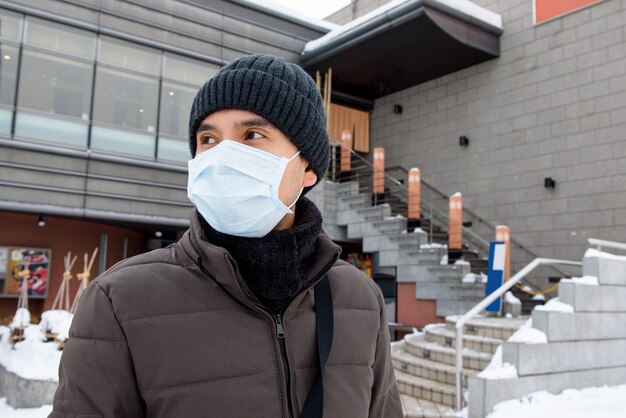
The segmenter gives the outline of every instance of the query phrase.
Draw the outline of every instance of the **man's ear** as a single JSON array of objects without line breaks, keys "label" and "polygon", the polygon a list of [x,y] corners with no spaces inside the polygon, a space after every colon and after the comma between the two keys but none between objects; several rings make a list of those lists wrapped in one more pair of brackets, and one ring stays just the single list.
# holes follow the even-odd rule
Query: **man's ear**
[{"label": "man's ear", "polygon": [[302,187],[309,187],[314,185],[317,181],[317,175],[310,165],[309,165],[305,171],[302,182]]}]

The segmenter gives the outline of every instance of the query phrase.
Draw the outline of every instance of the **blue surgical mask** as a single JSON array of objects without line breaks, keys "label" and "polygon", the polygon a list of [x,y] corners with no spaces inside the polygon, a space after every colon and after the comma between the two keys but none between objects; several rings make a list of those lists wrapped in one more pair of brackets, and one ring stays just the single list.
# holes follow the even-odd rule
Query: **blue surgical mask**
[{"label": "blue surgical mask", "polygon": [[189,173],[188,182],[188,196],[208,224],[219,232],[240,237],[262,237],[275,228],[285,215],[292,213],[291,209],[304,189],[290,206],[286,206],[278,197],[279,186],[287,165],[298,155],[299,151],[290,158],[276,156],[270,153],[230,140],[223,140],[219,144],[208,150],[201,153],[188,162]]}]

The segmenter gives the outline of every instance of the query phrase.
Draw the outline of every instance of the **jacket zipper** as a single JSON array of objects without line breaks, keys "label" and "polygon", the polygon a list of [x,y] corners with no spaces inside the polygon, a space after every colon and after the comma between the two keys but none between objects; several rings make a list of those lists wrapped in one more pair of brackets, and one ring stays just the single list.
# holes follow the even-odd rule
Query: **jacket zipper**
[{"label": "jacket zipper", "polygon": [[274,319],[276,326],[277,335],[279,346],[280,352],[280,356],[283,366],[283,371],[285,379],[286,385],[286,389],[288,408],[288,417],[293,418],[293,406],[291,393],[290,370],[289,364],[287,356],[286,347],[285,333],[282,320],[282,314],[275,314]]},{"label": "jacket zipper", "polygon": [[[287,406],[288,418],[294,418],[293,409],[293,404],[291,391],[290,370],[286,349],[285,332],[283,324],[283,318],[281,314],[273,314],[266,309],[246,287],[242,286],[242,279],[238,264],[236,260],[229,254],[227,256],[235,267],[235,274],[243,294],[247,296],[251,302],[263,312],[273,317],[276,329],[279,346],[279,355],[283,365],[283,369],[286,386]],[[324,268],[322,272],[307,288],[302,290],[310,289],[319,283],[330,268],[336,261],[339,255],[337,254]]]}]

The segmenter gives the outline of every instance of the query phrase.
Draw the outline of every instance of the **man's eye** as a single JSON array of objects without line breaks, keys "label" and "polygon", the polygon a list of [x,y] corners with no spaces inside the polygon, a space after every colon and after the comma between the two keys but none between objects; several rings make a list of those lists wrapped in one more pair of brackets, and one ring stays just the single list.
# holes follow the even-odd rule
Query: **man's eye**
[{"label": "man's eye", "polygon": [[246,133],[246,139],[260,139],[265,138],[264,135],[254,131],[250,131]]},{"label": "man's eye", "polygon": [[203,144],[212,144],[216,142],[215,138],[210,136],[204,136],[200,137],[200,143]]}]

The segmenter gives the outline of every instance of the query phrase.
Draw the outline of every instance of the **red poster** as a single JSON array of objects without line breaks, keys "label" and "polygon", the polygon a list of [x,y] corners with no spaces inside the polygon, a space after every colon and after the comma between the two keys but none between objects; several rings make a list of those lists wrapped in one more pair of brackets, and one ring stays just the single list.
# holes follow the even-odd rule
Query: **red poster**
[{"label": "red poster", "polygon": [[604,0],[534,0],[534,15],[535,25],[555,18],[599,2]]}]

